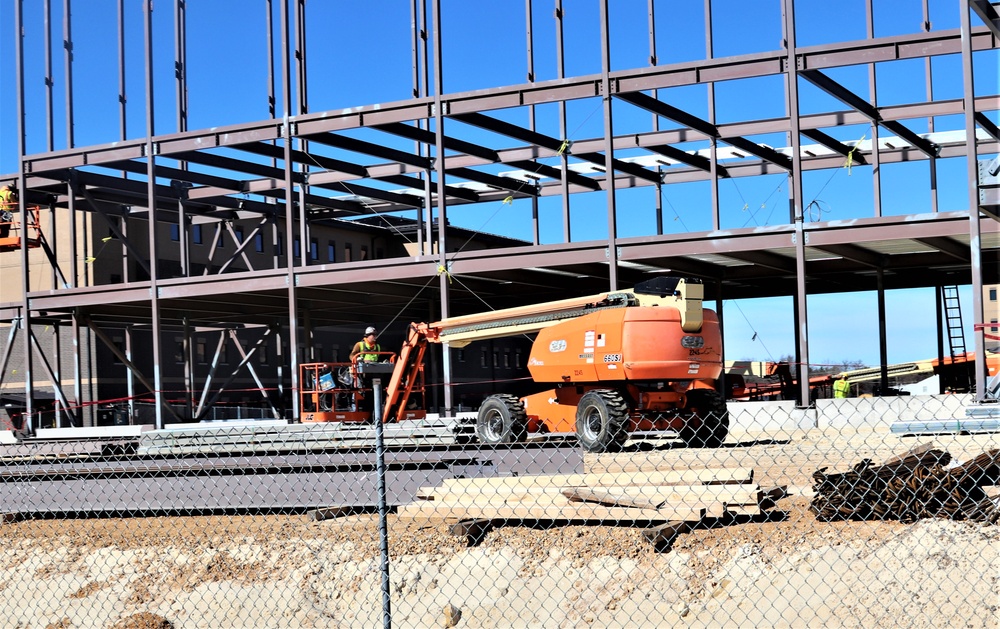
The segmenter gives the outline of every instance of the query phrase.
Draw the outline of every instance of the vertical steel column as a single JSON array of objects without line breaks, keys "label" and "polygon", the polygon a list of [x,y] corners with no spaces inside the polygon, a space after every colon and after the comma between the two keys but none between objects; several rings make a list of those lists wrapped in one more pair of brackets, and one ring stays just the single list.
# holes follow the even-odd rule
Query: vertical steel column
[{"label": "vertical steel column", "polygon": [[154,375],[155,425],[158,430],[164,428],[162,378],[162,343],[157,280],[158,271],[156,220],[157,203],[155,185],[155,160],[153,138],[155,131],[154,87],[153,66],[152,0],[147,0],[143,3],[144,11],[145,76],[146,117],[146,136],[145,151],[147,162],[147,187],[150,288],[150,300],[152,331],[152,356]]},{"label": "vertical steel column", "polygon": [[174,0],[175,61],[177,132],[183,132],[187,130],[188,107],[187,98],[186,44],[186,0]]},{"label": "vertical steel column", "polygon": [[[649,50],[649,62],[651,67],[655,67],[658,62],[656,45],[655,24],[655,0],[648,0],[647,7]],[[662,196],[663,192],[663,184],[662,179],[655,184],[655,232],[658,236],[663,234],[664,224]],[[652,131],[659,132],[659,114],[652,113]],[[653,89],[652,93],[653,99],[658,99],[658,89]],[[657,172],[662,175],[662,166],[657,164]]]},{"label": "vertical steel column", "polygon": [[293,136],[291,128],[291,74],[288,3],[283,0],[281,6],[282,62],[283,130],[285,182],[285,253],[288,287],[288,331],[292,410],[292,420],[299,419],[298,381],[298,328],[296,278],[294,263],[294,235],[295,231],[294,210],[295,206],[292,161],[292,148]]},{"label": "vertical steel column", "polygon": [[[75,202],[77,195],[77,184],[76,171],[71,169],[67,185],[67,208],[69,220],[70,257],[69,262],[70,288],[75,288],[79,286],[78,252],[77,229],[77,216],[75,208]],[[83,399],[82,386],[82,363],[81,350],[82,342],[80,326],[82,312],[77,306],[72,312],[73,373],[74,377],[74,395],[77,405],[81,407],[80,419],[84,419],[84,414],[81,403]]]},{"label": "vertical steel column", "polygon": [[46,89],[45,93],[46,113],[46,145],[49,152],[54,151],[54,127],[53,104],[53,94],[54,82],[52,72],[52,52],[51,29],[51,0],[44,0],[43,5],[44,18],[43,22],[44,30],[45,64],[45,81]]},{"label": "vertical steel column", "polygon": [[[124,11],[124,0],[118,0],[117,13],[117,19],[118,73],[119,95],[118,93],[119,109],[119,121],[120,139],[125,140],[127,136],[126,117],[126,104],[127,100],[126,95],[125,70],[126,65],[125,42]],[[123,174],[127,177],[127,172]]]},{"label": "vertical steel column", "polygon": [[[18,161],[18,189],[23,192],[19,195],[19,219],[22,226],[27,226],[26,197],[26,178],[24,172],[24,157],[26,153],[26,142],[24,84],[24,64],[23,49],[24,39],[23,0],[15,0],[15,35],[16,39],[15,54],[17,95]],[[24,358],[25,371],[24,375],[25,411],[21,428],[30,435],[34,430],[34,407],[33,362],[32,358],[30,301],[28,297],[30,285],[29,258],[27,244],[28,239],[22,237],[20,254],[22,287],[22,314],[20,322],[23,330]]]},{"label": "vertical steel column", "polygon": [[609,290],[618,290],[618,264],[616,216],[615,181],[613,135],[613,113],[610,76],[610,33],[608,0],[600,0],[601,41],[602,65],[601,86],[604,114],[605,168],[606,177],[608,241],[607,258],[609,265]]},{"label": "vertical steel column", "polygon": [[[560,157],[561,181],[561,193],[563,216],[563,243],[571,243],[570,200],[568,174],[568,155],[570,148],[567,144]],[[564,38],[564,14],[562,0],[555,0],[556,40],[557,79],[565,79]],[[560,139],[565,142],[569,142],[568,131],[567,110],[565,100],[559,100],[559,127]],[[608,174],[612,172],[609,162],[607,170]]]},{"label": "vertical steel column", "polygon": [[[525,0],[526,12],[526,43],[527,65],[527,80],[531,83],[535,82],[534,58],[533,45],[533,23],[532,0]],[[539,221],[539,204],[538,195],[531,195],[532,213],[532,243],[536,245],[540,244]],[[532,131],[536,130],[535,104],[529,105],[529,127]]]},{"label": "vertical steel column", "polygon": [[[939,212],[938,197],[937,172],[937,162],[936,157],[931,157],[929,161],[930,173],[929,171],[932,213]],[[925,68],[926,94],[927,102],[934,102],[933,85],[932,56],[924,56]],[[929,0],[922,0],[923,17],[922,28],[925,33],[930,33],[931,29],[931,25],[929,13]],[[933,116],[927,116],[928,132],[933,133],[935,129],[934,120]]]},{"label": "vertical steel column", "polygon": [[[713,230],[721,230],[721,213],[719,197],[719,183],[717,157],[718,137],[710,137],[710,178]],[[705,24],[706,52],[708,59],[714,59],[714,49],[713,26],[711,0],[705,0]],[[714,126],[716,122],[716,105],[714,95],[714,80],[706,83],[708,106],[708,121]]]},{"label": "vertical steel column", "polygon": [[[434,71],[435,161],[438,189],[437,200],[438,214],[439,284],[442,319],[450,316],[449,289],[449,262],[447,258],[447,204],[445,191],[446,175],[444,140],[444,117],[442,96],[443,90],[443,70],[441,26],[441,0],[432,0],[433,55],[434,61]],[[444,403],[443,416],[452,417],[453,399],[450,346],[446,342],[442,346],[442,360]]]},{"label": "vertical steel column", "polygon": [[[970,0],[960,0],[961,17],[960,26],[961,33],[962,65],[967,165],[967,185],[969,200],[970,261],[972,281],[972,315],[975,322],[985,322],[982,269],[981,232],[979,204],[979,187],[975,111],[974,79],[971,34]],[[976,402],[982,402],[985,398],[987,376],[985,346],[985,328],[974,332]]]},{"label": "vertical steel column", "polygon": [[[945,328],[944,295],[942,286],[935,286],[936,322],[936,344],[937,352],[936,357],[940,364],[944,364],[944,332]],[[944,379],[939,376],[939,394],[945,394]]]},{"label": "vertical steel column", "polygon": [[66,123],[67,127],[66,138],[67,148],[75,147],[74,136],[73,93],[72,73],[73,59],[73,48],[71,32],[71,0],[64,0],[64,17],[63,21],[65,73],[65,91]]},{"label": "vertical steel column", "polygon": [[877,285],[877,303],[879,335],[880,377],[880,387],[881,395],[885,397],[888,386],[888,361],[886,339],[886,312],[884,278],[884,268],[878,267],[876,277]]},{"label": "vertical steel column", "polygon": [[[50,152],[54,150],[53,80],[52,69],[51,7],[51,0],[43,0],[43,18],[45,57],[45,77],[46,147]],[[62,359],[61,343],[62,327],[56,323],[53,327],[53,340],[54,368],[58,381],[55,386],[61,387]],[[50,206],[50,245],[52,249],[54,260],[58,261],[57,216],[57,208],[53,202]],[[64,415],[61,408],[61,399],[56,397],[56,427],[62,427]],[[51,282],[54,289],[60,286],[57,269],[53,266],[51,276]]]},{"label": "vertical steel column", "polygon": [[[411,92],[413,99],[422,97],[420,75],[420,22],[418,0],[411,0],[410,8],[411,12],[411,52],[412,88]],[[424,255],[425,251],[424,224],[424,207],[417,208],[416,215],[417,256]],[[422,171],[420,175],[424,178],[424,189],[425,207],[430,207],[430,179],[429,174]],[[414,146],[418,155],[424,155],[423,143],[419,140],[414,140]],[[417,128],[421,128],[425,122],[424,118],[413,122]]]},{"label": "vertical steel column", "polygon": [[796,290],[795,299],[796,315],[795,338],[797,350],[799,392],[799,403],[803,406],[810,405],[806,271],[805,247],[807,235],[804,229],[804,219],[802,201],[802,178],[800,146],[801,142],[800,131],[797,66],[794,12],[793,8],[794,0],[782,0],[783,22],[787,54],[785,72],[792,158],[790,208],[794,225],[793,242],[796,255]]},{"label": "vertical steel column", "polygon": [[[429,34],[428,29],[427,0],[421,0],[421,17],[422,27],[421,32],[422,42],[421,53],[423,85],[423,96],[430,96]],[[425,204],[424,209],[426,216],[426,243],[428,255],[433,255],[434,240],[433,229],[433,205],[431,189],[432,172],[430,167],[426,173],[427,180],[425,186]],[[426,123],[429,129],[430,120],[426,119]],[[428,157],[431,151],[428,146]]]},{"label": "vertical steel column", "polygon": [[[873,121],[870,126],[872,130],[872,155],[874,209],[876,217],[882,217],[880,182],[880,158],[878,146],[879,132],[879,125]],[[869,89],[869,102],[877,110],[878,105],[877,98],[877,89],[874,63],[868,63]],[[873,8],[873,0],[866,0],[866,32],[869,40],[874,39]]]},{"label": "vertical steel column", "polygon": [[182,341],[184,364],[183,374],[184,390],[184,402],[186,414],[186,418],[193,419],[193,412],[194,380],[195,376],[194,371],[194,350],[193,346],[190,322],[188,316],[182,316]]},{"label": "vertical steel column", "polygon": [[[135,413],[134,399],[135,397],[135,377],[132,369],[127,366],[125,367],[129,415],[129,424],[134,423]],[[134,364],[133,343],[133,325],[126,325],[124,333],[125,354],[129,364]]]},{"label": "vertical steel column", "polygon": [[[297,0],[295,17],[296,29],[296,89],[298,105],[296,109],[299,115],[308,113],[307,80],[306,53],[305,0]],[[311,245],[311,235],[310,228],[306,213],[306,196],[308,192],[308,177],[309,165],[303,162],[300,166],[300,171],[303,175],[303,182],[299,187],[299,219],[300,263],[303,267],[309,265]],[[300,149],[308,154],[308,143],[304,140],[299,140]]]}]

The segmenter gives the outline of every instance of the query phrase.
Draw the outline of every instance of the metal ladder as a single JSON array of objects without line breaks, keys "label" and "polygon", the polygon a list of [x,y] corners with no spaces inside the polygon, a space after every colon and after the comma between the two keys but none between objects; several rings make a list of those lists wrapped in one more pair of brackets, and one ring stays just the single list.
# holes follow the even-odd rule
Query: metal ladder
[{"label": "metal ladder", "polygon": [[953,359],[965,354],[966,350],[963,328],[958,286],[942,286],[945,319],[948,332],[950,355]]}]

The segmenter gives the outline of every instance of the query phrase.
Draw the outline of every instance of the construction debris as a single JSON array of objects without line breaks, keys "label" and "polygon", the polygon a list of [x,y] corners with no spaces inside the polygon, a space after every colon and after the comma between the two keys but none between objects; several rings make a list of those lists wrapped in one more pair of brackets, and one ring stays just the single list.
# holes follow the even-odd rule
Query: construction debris
[{"label": "construction debris", "polygon": [[416,501],[398,508],[396,517],[415,519],[441,519],[452,522],[451,533],[465,537],[470,546],[476,545],[496,526],[530,523],[573,523],[618,526],[644,526],[643,537],[659,549],[668,548],[676,536],[707,520],[714,521],[737,516],[757,516],[786,494],[784,487],[765,491],[753,481],[753,470],[742,468],[612,474],[530,476],[445,480],[440,486],[421,488]]},{"label": "construction debris", "polygon": [[815,495],[810,508],[820,521],[854,520],[896,520],[907,522],[933,517],[994,523],[1000,518],[1000,508],[995,500],[988,495],[984,487],[995,485],[1000,474],[1000,450],[988,451],[961,465],[947,467],[952,458],[949,453],[925,445],[911,450],[904,455],[892,458],[876,467],[870,459],[864,459],[846,473],[827,474],[824,467],[813,474]]}]

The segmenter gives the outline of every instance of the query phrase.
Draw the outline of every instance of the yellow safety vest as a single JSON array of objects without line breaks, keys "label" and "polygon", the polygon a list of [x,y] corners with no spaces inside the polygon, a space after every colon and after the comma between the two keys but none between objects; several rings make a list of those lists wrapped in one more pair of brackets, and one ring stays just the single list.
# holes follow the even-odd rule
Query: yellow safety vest
[{"label": "yellow safety vest", "polygon": [[833,385],[834,395],[835,398],[844,398],[848,397],[848,393],[850,389],[850,383],[846,380],[836,380]]},{"label": "yellow safety vest", "polygon": [[359,353],[358,359],[364,362],[377,362],[379,358],[377,353],[369,353],[372,352],[381,352],[380,347],[377,343],[370,347],[364,339],[356,344],[355,348]]}]

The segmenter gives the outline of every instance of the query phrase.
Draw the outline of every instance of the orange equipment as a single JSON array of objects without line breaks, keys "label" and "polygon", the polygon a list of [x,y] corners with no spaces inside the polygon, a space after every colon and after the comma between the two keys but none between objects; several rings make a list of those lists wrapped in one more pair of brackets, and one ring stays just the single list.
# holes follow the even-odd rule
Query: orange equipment
[{"label": "orange equipment", "polygon": [[[634,289],[448,319],[431,324],[412,323],[387,388],[383,422],[423,417],[423,357],[428,341],[460,348],[473,341],[537,332],[527,365],[533,381],[548,388],[520,399],[506,394],[488,396],[481,406],[475,423],[477,440],[490,445],[524,441],[529,432],[575,432],[583,448],[591,452],[619,451],[631,432],[674,429],[688,445],[716,447],[727,437],[729,417],[724,398],[715,388],[722,369],[722,336],[715,312],[702,308],[703,287],[699,280],[661,277],[640,283]],[[332,421],[352,421],[347,415]]]},{"label": "orange equipment", "polygon": [[41,245],[40,209],[38,206],[27,206],[28,233],[24,233],[20,223],[17,219],[19,211],[16,201],[10,202],[0,201],[0,251],[12,251],[20,249],[22,242],[21,238],[25,236],[26,244],[30,249]]}]

